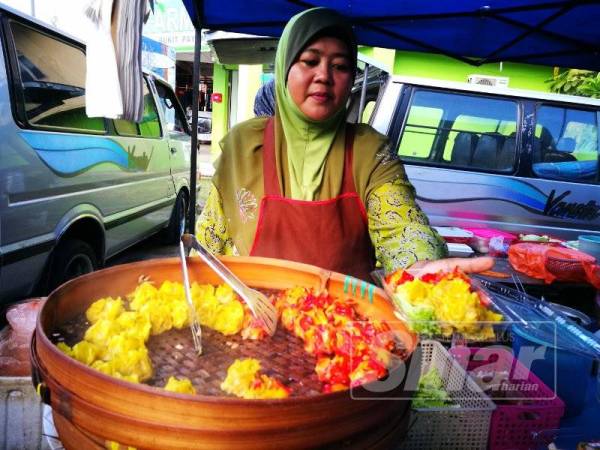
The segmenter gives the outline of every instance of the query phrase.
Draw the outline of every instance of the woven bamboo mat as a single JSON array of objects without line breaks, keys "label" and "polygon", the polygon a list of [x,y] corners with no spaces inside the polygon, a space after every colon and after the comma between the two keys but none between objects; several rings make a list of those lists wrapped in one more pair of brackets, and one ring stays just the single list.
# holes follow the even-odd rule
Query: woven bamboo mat
[{"label": "woven bamboo mat", "polygon": [[[226,376],[227,368],[238,358],[257,358],[261,363],[262,373],[274,377],[292,390],[291,396],[307,396],[319,394],[323,384],[318,380],[314,371],[316,359],[303,350],[303,341],[279,327],[274,336],[259,340],[244,340],[240,335],[226,336],[206,327],[202,327],[203,354],[199,357],[195,353],[190,329],[186,328],[179,330],[171,330],[156,336],[151,336],[147,344],[155,375],[145,383],[157,387],[164,387],[170,376],[185,377],[189,378],[198,394],[221,396],[227,395],[219,387]],[[62,341],[71,346],[82,339],[89,324],[83,314],[75,320],[66,323],[51,336],[54,343]]]}]

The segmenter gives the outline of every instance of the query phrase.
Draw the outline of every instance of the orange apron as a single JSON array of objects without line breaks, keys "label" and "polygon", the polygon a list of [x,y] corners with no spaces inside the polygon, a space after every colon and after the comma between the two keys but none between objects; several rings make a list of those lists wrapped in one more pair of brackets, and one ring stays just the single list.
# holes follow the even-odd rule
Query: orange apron
[{"label": "orange apron", "polygon": [[263,156],[264,196],[261,200],[256,232],[250,255],[285,259],[314,265],[330,270],[350,275],[368,281],[375,262],[374,251],[369,235],[366,210],[355,189],[352,168],[354,128],[347,126],[345,146],[344,168],[341,192],[337,197],[327,200],[313,201],[293,200],[282,196],[276,169],[273,118],[267,122],[264,134]]}]

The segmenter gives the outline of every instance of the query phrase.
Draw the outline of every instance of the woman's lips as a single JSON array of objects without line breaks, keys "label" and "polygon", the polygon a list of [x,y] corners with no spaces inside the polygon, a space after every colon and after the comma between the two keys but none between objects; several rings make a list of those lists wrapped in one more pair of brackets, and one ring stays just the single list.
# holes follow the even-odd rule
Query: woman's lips
[{"label": "woman's lips", "polygon": [[332,96],[326,93],[314,93],[309,96],[314,100],[319,103],[324,103],[330,100]]}]

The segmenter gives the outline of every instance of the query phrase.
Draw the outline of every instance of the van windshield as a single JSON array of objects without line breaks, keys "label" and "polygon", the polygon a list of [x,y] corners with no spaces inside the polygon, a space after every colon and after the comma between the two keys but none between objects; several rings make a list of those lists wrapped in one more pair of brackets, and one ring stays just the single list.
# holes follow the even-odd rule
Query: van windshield
[{"label": "van windshield", "polygon": [[439,165],[445,165],[463,168],[475,168],[496,171],[509,171],[513,169],[516,157],[515,146],[518,112],[517,103],[513,101],[465,94],[429,91],[424,89],[414,91],[410,104],[409,110],[398,148],[398,155],[404,159]]}]

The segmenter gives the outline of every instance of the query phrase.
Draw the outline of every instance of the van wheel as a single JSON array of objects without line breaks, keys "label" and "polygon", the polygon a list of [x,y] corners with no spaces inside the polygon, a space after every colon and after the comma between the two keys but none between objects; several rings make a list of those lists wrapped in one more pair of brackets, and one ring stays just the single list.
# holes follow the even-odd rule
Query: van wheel
[{"label": "van wheel", "polygon": [[60,242],[54,251],[50,268],[49,281],[49,287],[51,291],[67,281],[74,278],[91,272],[95,270],[99,267],[97,255],[89,244],[79,239],[71,238],[65,240]]},{"label": "van wheel", "polygon": [[177,244],[185,230],[187,206],[187,198],[185,193],[182,191],[178,193],[169,223],[164,233],[164,241],[168,244]]}]

